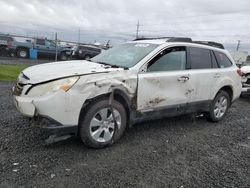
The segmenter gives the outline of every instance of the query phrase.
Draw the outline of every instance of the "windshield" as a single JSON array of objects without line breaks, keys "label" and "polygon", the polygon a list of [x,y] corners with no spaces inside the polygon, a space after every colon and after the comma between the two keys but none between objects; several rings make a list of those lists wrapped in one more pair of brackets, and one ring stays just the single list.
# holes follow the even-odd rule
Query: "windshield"
[{"label": "windshield", "polygon": [[127,43],[125,44],[119,45],[108,50],[91,59],[94,62],[101,63],[113,66],[130,68],[131,67],[135,65],[148,54],[155,49],[159,45],[155,44],[135,43]]}]

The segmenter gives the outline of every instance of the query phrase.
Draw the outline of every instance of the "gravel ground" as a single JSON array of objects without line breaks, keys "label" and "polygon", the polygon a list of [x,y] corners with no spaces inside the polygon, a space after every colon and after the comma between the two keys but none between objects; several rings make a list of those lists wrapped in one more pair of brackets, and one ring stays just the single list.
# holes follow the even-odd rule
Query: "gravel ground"
[{"label": "gravel ground", "polygon": [[28,120],[17,112],[13,105],[10,89],[13,82],[0,82],[0,178],[0,187],[71,187],[185,187],[250,187],[250,97],[241,99],[234,103],[227,117],[221,123],[209,123],[203,118],[182,117],[142,123],[130,128],[120,142],[111,147],[99,150],[89,149],[84,146],[79,139],[74,138],[48,146],[44,145],[45,134],[39,129],[30,127]]}]

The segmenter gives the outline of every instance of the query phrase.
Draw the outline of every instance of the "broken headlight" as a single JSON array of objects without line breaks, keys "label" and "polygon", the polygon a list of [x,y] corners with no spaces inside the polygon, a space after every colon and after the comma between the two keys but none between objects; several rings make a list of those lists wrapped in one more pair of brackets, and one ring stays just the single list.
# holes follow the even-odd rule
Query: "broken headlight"
[{"label": "broken headlight", "polygon": [[28,96],[35,97],[43,96],[52,93],[59,91],[66,92],[78,81],[79,77],[71,77],[63,79],[53,81],[46,83],[34,86],[28,93]]}]

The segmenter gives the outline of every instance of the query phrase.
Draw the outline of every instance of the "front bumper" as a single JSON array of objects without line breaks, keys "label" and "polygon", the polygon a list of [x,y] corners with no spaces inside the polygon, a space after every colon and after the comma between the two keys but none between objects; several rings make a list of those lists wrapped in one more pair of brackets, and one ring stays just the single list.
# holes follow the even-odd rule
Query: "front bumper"
[{"label": "front bumper", "polygon": [[78,126],[76,125],[72,126],[72,125],[69,126],[63,125],[56,121],[48,117],[37,116],[33,118],[31,118],[31,124],[32,126],[41,128],[45,130],[48,134],[53,135],[63,135],[68,134],[77,135],[78,131]]},{"label": "front bumper", "polygon": [[70,92],[57,92],[50,95],[38,97],[29,97],[22,94],[18,96],[14,94],[14,103],[18,111],[25,116],[32,118],[35,117],[39,116],[44,117],[49,117],[49,118],[54,120],[64,126],[71,126],[78,125],[78,122],[81,108],[84,103],[85,99],[82,95],[80,95],[76,92],[72,92],[68,91]]},{"label": "front bumper", "polygon": [[32,99],[20,97],[19,96],[15,96],[14,99],[14,103],[16,107],[20,113],[26,116],[31,117],[35,116],[36,110]]}]

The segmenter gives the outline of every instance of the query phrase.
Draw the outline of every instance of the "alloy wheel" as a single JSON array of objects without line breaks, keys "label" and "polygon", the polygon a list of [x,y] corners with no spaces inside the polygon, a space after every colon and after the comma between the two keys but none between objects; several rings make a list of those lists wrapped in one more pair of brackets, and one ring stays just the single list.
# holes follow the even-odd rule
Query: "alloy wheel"
[{"label": "alloy wheel", "polygon": [[[104,108],[100,110],[93,116],[93,117],[90,122],[90,134],[92,138],[93,139],[98,142],[107,142],[111,140],[113,136],[115,129],[115,122],[110,108]],[[114,116],[117,124],[117,128],[120,129],[121,123],[121,116],[119,112],[115,109],[113,109]]]},{"label": "alloy wheel", "polygon": [[214,113],[215,117],[219,119],[219,118],[223,117],[226,112],[226,111],[228,107],[228,101],[226,97],[224,96],[222,96],[218,98],[215,104],[214,109]]}]

